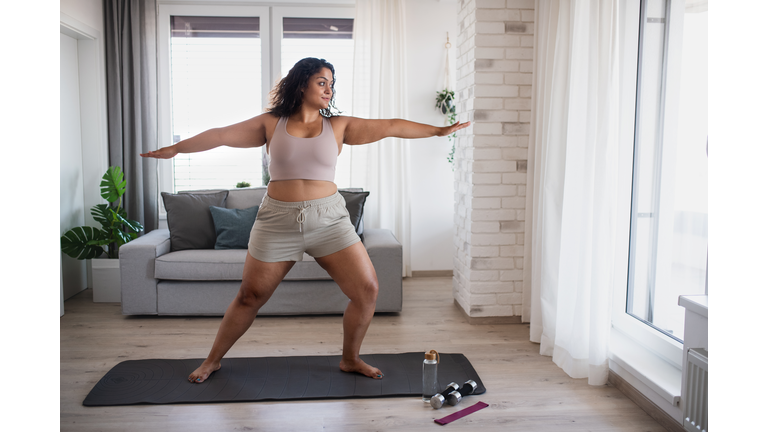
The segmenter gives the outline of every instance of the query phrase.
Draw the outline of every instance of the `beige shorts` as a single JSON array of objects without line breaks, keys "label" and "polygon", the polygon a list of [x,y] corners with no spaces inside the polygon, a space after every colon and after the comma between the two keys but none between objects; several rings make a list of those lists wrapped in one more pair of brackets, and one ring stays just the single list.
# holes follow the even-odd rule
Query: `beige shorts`
[{"label": "beige shorts", "polygon": [[252,257],[263,262],[302,261],[304,252],[314,257],[326,256],[344,249],[360,241],[351,222],[344,197],[337,192],[330,196],[314,200],[298,202],[284,202],[273,199],[265,194],[250,234],[248,250]]}]

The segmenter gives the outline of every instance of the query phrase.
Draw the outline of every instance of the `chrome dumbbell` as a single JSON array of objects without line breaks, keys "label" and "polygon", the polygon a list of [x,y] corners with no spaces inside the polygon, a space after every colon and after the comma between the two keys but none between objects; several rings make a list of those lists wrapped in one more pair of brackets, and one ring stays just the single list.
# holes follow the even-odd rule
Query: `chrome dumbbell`
[{"label": "chrome dumbbell", "polygon": [[435,409],[440,409],[445,403],[447,398],[450,393],[460,389],[459,385],[455,382],[451,382],[446,388],[443,392],[436,394],[430,398],[430,402],[431,406]]},{"label": "chrome dumbbell", "polygon": [[446,401],[449,405],[454,406],[458,404],[465,396],[473,394],[477,387],[477,383],[472,380],[467,380],[464,384],[458,391],[454,391],[449,393]]}]

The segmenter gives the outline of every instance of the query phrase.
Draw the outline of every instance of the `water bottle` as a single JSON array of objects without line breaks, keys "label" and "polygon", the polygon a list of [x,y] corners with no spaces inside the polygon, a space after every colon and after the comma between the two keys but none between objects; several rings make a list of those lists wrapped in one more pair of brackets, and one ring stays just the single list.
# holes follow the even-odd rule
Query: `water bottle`
[{"label": "water bottle", "polygon": [[425,353],[425,358],[423,362],[423,383],[422,400],[426,403],[430,403],[431,397],[440,392],[440,390],[437,378],[437,369],[439,361],[439,355],[436,350],[431,350]]}]

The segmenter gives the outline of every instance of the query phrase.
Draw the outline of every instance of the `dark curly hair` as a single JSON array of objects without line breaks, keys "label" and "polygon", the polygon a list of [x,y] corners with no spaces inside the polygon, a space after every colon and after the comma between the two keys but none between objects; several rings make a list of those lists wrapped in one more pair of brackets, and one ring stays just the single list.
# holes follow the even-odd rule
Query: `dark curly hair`
[{"label": "dark curly hair", "polygon": [[270,93],[270,98],[271,106],[265,110],[278,117],[287,117],[295,113],[302,106],[302,90],[307,89],[309,78],[313,75],[317,73],[323,68],[327,68],[331,71],[333,79],[331,83],[332,96],[328,108],[320,110],[320,114],[325,117],[338,116],[340,112],[335,105],[335,70],[332,64],[323,59],[311,58],[303,58],[295,64],[284,78],[282,78]]}]

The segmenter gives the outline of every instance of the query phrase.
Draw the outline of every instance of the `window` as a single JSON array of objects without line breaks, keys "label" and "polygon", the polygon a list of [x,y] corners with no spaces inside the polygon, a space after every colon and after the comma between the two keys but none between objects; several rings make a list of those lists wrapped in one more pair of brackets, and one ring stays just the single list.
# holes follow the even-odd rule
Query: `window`
[{"label": "window", "polygon": [[[308,56],[324,58],[334,65],[336,72],[337,107],[347,116],[351,112],[352,29],[354,7],[304,8],[222,5],[190,5],[160,4],[159,8],[158,29],[160,146],[169,145],[209,129],[239,122],[263,113],[273,86],[297,60]],[[171,160],[160,162],[160,191],[177,191],[201,189],[234,188],[241,180],[256,186],[264,184],[266,169],[265,148],[251,149],[220,147],[209,151],[178,156]],[[349,187],[349,152],[342,152],[337,165],[336,183],[341,187]]]},{"label": "window", "polygon": [[680,343],[684,340],[684,309],[677,305],[679,295],[704,294],[706,290],[707,242],[707,11],[696,7],[685,8],[684,2],[668,0],[642,0],[640,4],[640,15],[635,108],[631,210],[625,311],[627,315]]},{"label": "window", "polygon": [[[261,42],[259,36],[259,17],[171,16],[171,45],[170,52],[172,131],[174,143],[191,137],[209,129],[243,121],[263,111],[261,92]],[[254,186],[262,185],[262,152],[258,151],[238,149],[223,146],[204,152],[177,155],[173,160],[174,191],[216,188],[231,189],[241,180]]]}]

